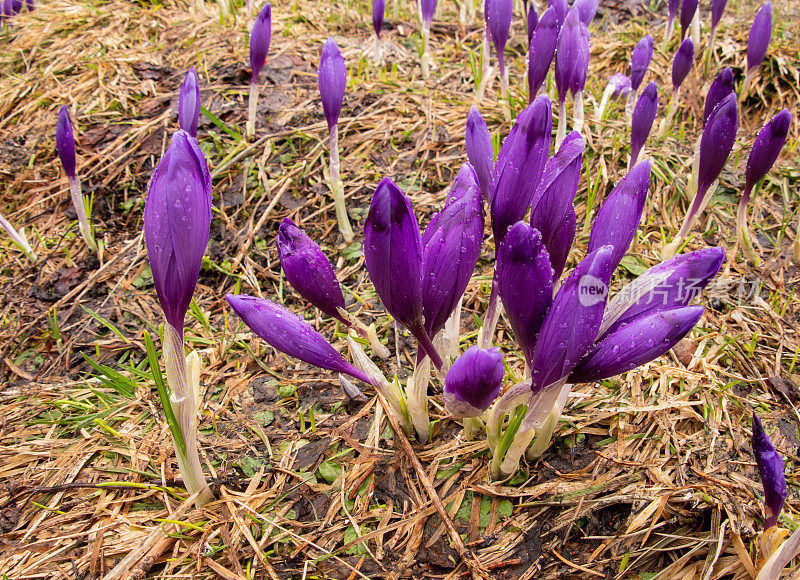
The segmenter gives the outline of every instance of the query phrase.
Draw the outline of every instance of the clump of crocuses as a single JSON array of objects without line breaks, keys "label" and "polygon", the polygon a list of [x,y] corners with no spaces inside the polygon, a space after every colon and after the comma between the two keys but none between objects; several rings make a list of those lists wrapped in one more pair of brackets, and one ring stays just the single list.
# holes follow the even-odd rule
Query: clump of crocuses
[{"label": "clump of crocuses", "polygon": [[271,41],[271,6],[268,1],[258,13],[250,33],[249,49],[251,72],[251,80],[248,105],[248,117],[246,131],[248,139],[252,139],[255,134],[255,126],[259,93],[258,84],[258,76],[266,61]]},{"label": "clump of crocuses", "polygon": [[98,247],[94,234],[94,230],[90,222],[91,208],[91,203],[86,200],[82,194],[81,183],[76,174],[76,162],[75,143],[71,121],[68,109],[65,104],[59,111],[56,126],[56,147],[63,168],[68,178],[71,200],[77,215],[79,224],[79,230],[85,242],[92,252],[98,252]]},{"label": "clump of crocuses", "polygon": [[[192,299],[210,232],[212,197],[211,179],[205,158],[196,139],[181,129],[173,135],[171,143],[155,171],[148,188],[144,212],[144,232],[150,266],[158,299],[164,314],[163,352],[169,397],[162,396],[162,401],[171,431],[178,464],[188,492],[199,493],[196,504],[201,505],[214,499],[203,474],[198,453],[197,435],[199,404],[202,398],[199,388],[201,364],[198,354],[194,351],[187,356],[184,350],[184,319]],[[161,377],[148,334],[146,335],[153,374]]]},{"label": "clump of crocuses", "polygon": [[346,87],[347,74],[345,61],[337,44],[332,38],[328,38],[323,48],[318,69],[318,86],[329,133],[330,155],[330,164],[329,164],[331,187],[339,229],[345,241],[349,243],[353,238],[353,234],[345,204],[343,183],[340,178],[340,161],[338,147],[338,120],[342,105]]}]

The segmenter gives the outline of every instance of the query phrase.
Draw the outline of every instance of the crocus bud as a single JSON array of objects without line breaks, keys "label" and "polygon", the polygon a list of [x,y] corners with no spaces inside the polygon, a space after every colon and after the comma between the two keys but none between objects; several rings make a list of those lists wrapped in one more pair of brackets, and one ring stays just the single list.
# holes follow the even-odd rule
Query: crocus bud
[{"label": "crocus bud", "polygon": [[611,245],[613,249],[611,260],[611,271],[614,271],[627,251],[634,237],[639,224],[647,195],[651,171],[650,160],[642,160],[620,180],[604,201],[594,221],[591,232],[587,251],[591,252],[605,245]]},{"label": "crocus bud", "polygon": [[637,162],[652,127],[658,107],[658,92],[655,82],[651,81],[646,87],[638,99],[632,116],[631,125],[631,154],[632,164]]},{"label": "crocus bud", "polygon": [[712,28],[716,28],[720,21],[726,7],[728,0],[711,0],[711,16]]},{"label": "crocus bud", "polygon": [[698,197],[702,197],[721,172],[731,152],[738,129],[738,118],[736,96],[732,94],[726,97],[712,112],[703,130],[700,147],[698,174]]},{"label": "crocus bud", "polygon": [[253,332],[277,350],[312,365],[337,372],[347,374],[372,385],[370,378],[364,373],[346,361],[342,357],[325,338],[299,316],[294,314],[282,306],[268,300],[246,295],[227,294],[226,299],[234,311]]},{"label": "crocus bud", "polygon": [[567,136],[554,156],[548,161],[532,201],[530,220],[531,227],[536,229],[541,235],[541,240],[548,252],[554,281],[558,279],[561,275],[574,239],[575,227],[575,214],[573,203],[578,187],[581,172],[582,154],[585,149],[585,144],[578,131],[574,131]]},{"label": "crocus bud", "polygon": [[612,246],[604,246],[586,256],[560,287],[542,323],[531,361],[532,390],[534,395],[543,389],[569,375],[594,343],[603,316],[611,273]]},{"label": "crocus bud", "polygon": [[555,9],[551,6],[541,17],[531,37],[528,58],[528,70],[529,102],[533,102],[546,78],[554,57],[558,38],[559,28]]},{"label": "crocus bud", "polygon": [[505,70],[504,55],[505,47],[508,39],[511,21],[513,13],[513,0],[492,0],[488,5],[488,10],[487,19],[491,36],[495,49],[501,74]]},{"label": "crocus bud", "polygon": [[581,22],[586,26],[589,27],[595,16],[597,11],[599,0],[574,0],[573,7],[578,9]]},{"label": "crocus bud", "polygon": [[767,1],[757,13],[752,24],[748,38],[747,55],[747,72],[749,73],[758,67],[764,59],[771,40],[773,23],[771,2]]},{"label": "crocus bud", "polygon": [[633,369],[666,353],[692,329],[705,311],[702,306],[690,306],[652,313],[638,318],[614,332],[593,346],[570,375],[569,382],[579,383],[602,380]]},{"label": "crocus bud", "polygon": [[372,18],[373,26],[376,37],[380,37],[380,33],[382,28],[384,18],[385,10],[385,0],[373,0],[372,5]]},{"label": "crocus bud", "polygon": [[56,128],[56,148],[63,168],[68,177],[74,179],[76,175],[76,163],[75,144],[71,121],[67,106],[63,105],[60,109],[57,119]]},{"label": "crocus bud", "polygon": [[209,240],[212,198],[212,184],[205,158],[196,139],[180,129],[173,136],[170,144],[154,173],[149,185],[144,210],[144,232],[152,275],[159,301],[167,321],[173,328],[181,329],[198,279],[202,258]]},{"label": "crocus bud", "polygon": [[420,0],[421,17],[423,22],[423,27],[430,29],[431,22],[435,13],[437,4],[437,0]]},{"label": "crocus bud", "polygon": [[422,250],[419,228],[408,197],[387,177],[380,182],[374,193],[369,213],[365,223],[364,252],[367,271],[387,311],[398,321],[408,327],[421,325],[422,309],[421,286]]},{"label": "crocus bud", "polygon": [[685,38],[698,7],[699,0],[682,0],[680,17],[681,31],[681,41]]},{"label": "crocus bud", "polygon": [[792,120],[792,116],[788,109],[783,109],[766,124],[759,132],[754,142],[747,161],[745,173],[746,189],[750,190],[767,174],[774,164],[785,143]]},{"label": "crocus bud", "polygon": [[299,294],[324,313],[341,321],[347,325],[351,324],[339,313],[338,308],[344,308],[345,304],[343,295],[331,263],[316,243],[310,238],[288,218],[285,218],[280,225],[276,243],[282,267],[288,281]]},{"label": "crocus bud", "polygon": [[448,201],[443,209],[434,216],[426,229],[422,238],[423,253],[422,264],[422,299],[425,330],[430,337],[434,337],[441,330],[461,299],[477,263],[483,241],[484,219],[483,203],[477,177],[470,164],[464,163],[453,184]]},{"label": "crocus bud", "polygon": [[765,518],[764,529],[766,530],[776,525],[787,494],[787,488],[784,473],[784,463],[769,439],[758,416],[754,412],[753,417],[753,432],[752,447],[764,492],[764,512]]},{"label": "crocus bud", "polygon": [[196,72],[193,65],[189,70],[181,86],[179,94],[178,112],[179,126],[193,137],[196,137],[199,119],[200,107],[200,93],[198,79]]},{"label": "crocus bud", "polygon": [[712,83],[707,93],[704,105],[703,120],[703,126],[705,126],[711,113],[718,104],[727,96],[735,92],[735,87],[733,74],[730,67],[726,67],[722,72],[720,72]]},{"label": "crocus bud", "polygon": [[653,39],[651,35],[646,35],[638,41],[632,52],[630,65],[631,67],[631,73],[630,78],[633,91],[637,91],[643,80],[651,61],[654,48]]},{"label": "crocus bud", "polygon": [[622,73],[616,73],[609,78],[609,86],[612,87],[612,97],[615,99],[626,96],[632,89],[632,83],[630,77]]},{"label": "crocus bud", "polygon": [[710,282],[719,271],[725,259],[725,250],[720,247],[710,247],[675,256],[650,268],[620,290],[607,307],[598,340],[602,340],[619,328],[637,319],[646,317],[653,313],[688,306]]},{"label": "crocus bud", "polygon": [[672,66],[672,80],[673,92],[677,91],[691,70],[694,62],[694,44],[690,38],[686,38],[680,45],[673,59]]},{"label": "crocus bud", "polygon": [[555,60],[555,79],[560,102],[565,101],[568,91],[572,92],[573,96],[584,89],[588,70],[590,50],[589,41],[589,29],[580,21],[579,12],[573,8],[567,15],[559,35]]},{"label": "crocus bud", "polygon": [[250,35],[250,40],[249,49],[251,70],[252,84],[258,85],[258,76],[266,61],[271,39],[271,6],[268,1],[259,12],[254,22]]},{"label": "crocus bud", "polygon": [[527,14],[527,19],[526,23],[527,29],[527,34],[529,45],[530,46],[533,34],[535,30],[539,20],[539,16],[533,3],[531,3],[528,9]]},{"label": "crocus bud", "polygon": [[494,168],[494,155],[491,137],[486,124],[478,109],[473,104],[467,117],[465,140],[467,156],[477,175],[484,199],[489,202],[491,198],[492,188],[492,175]]},{"label": "crocus bud", "polygon": [[490,204],[492,224],[496,248],[498,248],[509,226],[522,219],[530,207],[533,195],[541,177],[550,147],[552,124],[551,104],[547,95],[541,95],[518,116],[515,124],[501,147],[495,167],[493,179],[493,191]]},{"label": "crocus bud", "polygon": [[496,271],[499,294],[512,327],[516,341],[524,353],[526,360],[529,364],[543,318],[552,301],[553,279],[549,256],[538,231],[521,221],[510,228],[498,252]]},{"label": "crocus bud", "polygon": [[498,396],[502,383],[504,372],[502,361],[503,357],[498,348],[481,349],[474,344],[456,360],[450,368],[446,376],[443,397],[447,411],[456,418],[476,417],[482,414]]},{"label": "crocus bud", "polygon": [[323,48],[318,71],[318,83],[321,100],[329,131],[337,124],[345,92],[347,71],[344,59],[335,41],[329,36]]}]

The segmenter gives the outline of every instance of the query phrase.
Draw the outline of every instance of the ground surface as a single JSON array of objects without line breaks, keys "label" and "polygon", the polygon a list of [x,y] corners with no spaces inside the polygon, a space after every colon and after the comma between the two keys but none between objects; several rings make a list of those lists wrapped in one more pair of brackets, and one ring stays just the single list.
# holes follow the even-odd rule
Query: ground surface
[{"label": "ground surface", "polygon": [[[9,578],[176,577],[269,578],[455,578],[477,570],[492,578],[751,578],[761,520],[760,487],[749,446],[750,410],[758,410],[786,463],[790,494],[783,525],[794,529],[800,417],[796,408],[800,271],[791,260],[798,210],[798,124],[750,211],[753,230],[762,247],[759,269],[733,258],[703,298],[707,311],[699,327],[669,355],[614,380],[576,387],[547,454],[510,481],[491,483],[485,441],[464,442],[436,396],[432,402],[433,442],[412,447],[422,466],[416,470],[376,402],[346,404],[334,377],[276,353],[241,327],[222,302],[223,294],[237,289],[281,300],[313,321],[315,315],[284,282],[274,245],[278,223],[287,215],[303,226],[338,266],[350,310],[377,325],[408,368],[413,344],[403,336],[399,343],[366,275],[358,241],[375,184],[389,174],[409,193],[423,227],[439,207],[465,155],[463,133],[474,89],[469,57],[476,60],[483,30],[477,24],[459,28],[453,4],[446,3],[432,30],[433,75],[427,84],[420,79],[417,24],[404,1],[396,18],[387,6],[388,68],[372,67],[369,9],[364,3],[275,2],[270,60],[262,73],[256,147],[243,141],[248,75],[244,6],[235,22],[220,23],[215,4],[195,16],[184,3],[47,1],[0,33],[0,212],[27,231],[40,260],[33,266],[4,236],[0,241],[0,380],[0,571]],[[156,334],[161,320],[141,234],[145,187],[176,125],[177,89],[189,65],[198,68],[205,108],[198,134],[215,178],[212,235],[188,323],[188,341],[205,360],[201,448],[218,501],[199,511],[187,503],[144,351],[143,330]],[[626,72],[629,52],[643,33],[655,35],[657,48],[651,72],[666,103],[671,50],[662,50],[665,7],[603,2],[593,29],[584,172],[577,201],[579,225],[586,222],[626,167],[628,138],[618,102],[602,125],[593,120],[593,105],[611,72]],[[782,107],[799,112],[798,18],[787,1],[776,3],[776,27],[770,51],[743,109],[738,141],[715,198],[687,247],[734,246],[734,217],[747,152],[758,128]],[[676,126],[664,141],[647,143],[655,168],[645,218],[616,284],[657,262],[661,247],[675,234],[687,204],[684,191],[705,90],[720,64],[704,76],[697,66],[686,82]],[[323,170],[328,154],[315,74],[321,43],[330,33],[343,49],[350,75],[340,126],[343,175],[357,241],[348,247],[339,236]],[[55,113],[66,102],[73,113],[83,191],[94,195],[94,223],[106,246],[101,262],[88,252],[80,237],[54,145]],[[718,36],[716,60],[740,76],[753,5],[732,0]],[[494,252],[489,238],[464,302],[463,335],[469,345],[485,307]],[[523,102],[523,28],[515,19],[509,50],[514,107]],[[495,84],[480,106],[496,139],[507,135]],[[314,322],[343,351],[344,343],[328,319]],[[570,265],[585,252],[588,230],[580,228]],[[505,319],[496,341],[514,352]],[[522,373],[520,359],[509,354],[510,372]],[[466,560],[456,551],[455,534],[465,543]],[[448,522],[435,509],[439,497],[448,511]]]}]

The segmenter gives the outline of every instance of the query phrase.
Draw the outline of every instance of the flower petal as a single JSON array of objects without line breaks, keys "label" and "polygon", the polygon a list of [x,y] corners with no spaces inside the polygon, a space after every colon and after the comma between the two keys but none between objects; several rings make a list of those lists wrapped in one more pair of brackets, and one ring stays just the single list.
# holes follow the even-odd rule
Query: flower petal
[{"label": "flower petal", "polygon": [[497,347],[490,348],[485,350],[473,345],[454,362],[446,376],[443,397],[448,413],[457,418],[476,417],[486,411],[499,394],[503,379],[504,372],[502,355]]},{"label": "flower petal", "polygon": [[478,109],[473,104],[467,117],[465,140],[468,159],[476,172],[484,199],[489,202],[491,198],[492,188],[492,175],[494,168],[494,155],[491,137],[486,124]]}]

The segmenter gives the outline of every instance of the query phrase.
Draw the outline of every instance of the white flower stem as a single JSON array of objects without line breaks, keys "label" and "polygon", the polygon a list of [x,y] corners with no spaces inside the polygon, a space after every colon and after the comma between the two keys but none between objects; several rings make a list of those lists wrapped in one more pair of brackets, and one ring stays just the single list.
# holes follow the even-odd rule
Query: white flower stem
[{"label": "white flower stem", "polygon": [[582,132],[584,121],[584,112],[583,95],[583,91],[578,91],[574,96],[574,127],[573,127],[575,131]]},{"label": "white flower stem", "polygon": [[192,362],[191,372],[187,372],[187,359],[184,353],[184,347],[182,329],[176,329],[167,322],[164,327],[164,354],[167,383],[171,391],[170,402],[179,424],[186,448],[186,454],[182,454],[175,441],[173,441],[180,470],[186,487],[190,494],[201,491],[195,503],[200,506],[213,500],[213,495],[206,482],[199,457],[197,445],[197,390],[199,386],[199,358]]},{"label": "white flower stem", "polygon": [[526,459],[529,461],[534,461],[543,455],[544,451],[549,447],[555,427],[561,415],[561,409],[554,405],[554,407],[541,427],[536,430],[536,436],[532,444],[528,449],[526,453]]},{"label": "white flower stem", "polygon": [[597,121],[602,121],[604,113],[606,109],[609,100],[614,91],[614,87],[610,84],[605,87],[600,103],[597,108],[595,117]]},{"label": "white flower stem", "polygon": [[754,248],[750,238],[747,222],[747,207],[751,193],[750,189],[746,188],[740,200],[738,209],[736,223],[737,241],[748,260],[753,266],[757,266],[759,262],[759,257]]},{"label": "white flower stem", "polygon": [[627,98],[625,106],[625,110],[626,122],[629,123],[631,122],[633,111],[634,111],[637,98],[637,91],[631,90]]},{"label": "white flower stem", "polygon": [[704,73],[707,73],[710,67],[712,59],[714,59],[714,50],[715,40],[717,29],[716,25],[712,25],[710,33],[707,47],[704,62]]},{"label": "white flower stem", "polygon": [[754,67],[753,69],[747,71],[740,87],[738,98],[739,104],[743,103],[746,98],[748,94],[750,85],[758,67]]},{"label": "white flower stem", "polygon": [[423,24],[422,31],[422,36],[423,48],[421,60],[421,67],[422,77],[424,80],[428,80],[430,75],[429,58],[429,41],[430,31],[427,25]]},{"label": "white flower stem", "polygon": [[338,125],[334,125],[330,133],[330,165],[331,187],[339,229],[346,243],[350,243],[354,236],[352,228],[350,224],[345,203],[343,183],[340,178],[340,161],[338,149]]},{"label": "white flower stem", "polygon": [[69,177],[69,187],[72,204],[75,209],[79,223],[79,229],[82,237],[92,252],[97,252],[97,246],[86,210],[86,205],[82,193],[80,181],[75,177]]},{"label": "white flower stem", "polygon": [[566,101],[564,100],[559,102],[559,113],[557,131],[555,145],[556,152],[559,148],[566,135]]},{"label": "white flower stem", "polygon": [[511,113],[510,104],[508,98],[509,81],[508,74],[508,67],[503,66],[501,70],[501,106],[504,117],[507,121],[511,121]]},{"label": "white flower stem", "polygon": [[500,308],[499,289],[495,278],[493,276],[491,291],[489,301],[482,326],[478,334],[478,344],[479,348],[484,349],[491,347],[493,339],[493,335],[500,315]]},{"label": "white flower stem", "polygon": [[377,66],[380,65],[383,59],[382,49],[382,45],[380,39],[380,37],[376,35],[375,37],[374,56],[375,65]]},{"label": "white flower stem", "polygon": [[663,139],[669,129],[672,125],[677,107],[678,97],[679,90],[673,90],[669,102],[667,116],[661,121],[656,137],[659,140]]},{"label": "white flower stem", "polygon": [[246,135],[249,141],[255,137],[255,129],[257,109],[259,93],[258,84],[251,82],[249,91],[248,112],[248,117],[246,127]]},{"label": "white flower stem", "polygon": [[417,364],[411,377],[408,378],[406,389],[406,407],[417,435],[417,439],[420,443],[424,443],[429,439],[430,433],[430,423],[428,409],[428,402],[427,391],[430,378],[430,357],[426,357],[422,362]]},{"label": "white flower stem", "polygon": [[491,49],[488,36],[485,32],[482,46],[481,57],[481,78],[478,85],[476,97],[476,100],[479,104],[483,99],[488,83],[493,70],[490,64],[490,51]]}]

